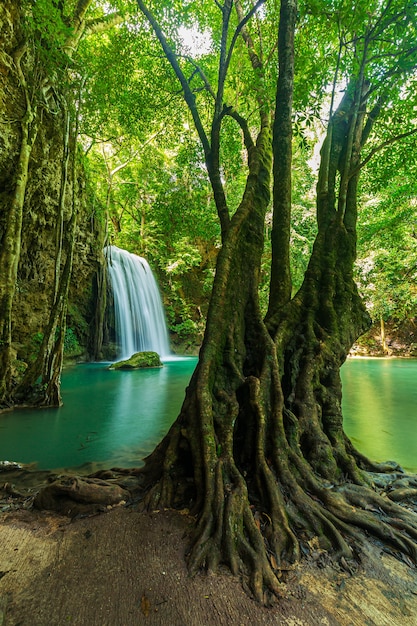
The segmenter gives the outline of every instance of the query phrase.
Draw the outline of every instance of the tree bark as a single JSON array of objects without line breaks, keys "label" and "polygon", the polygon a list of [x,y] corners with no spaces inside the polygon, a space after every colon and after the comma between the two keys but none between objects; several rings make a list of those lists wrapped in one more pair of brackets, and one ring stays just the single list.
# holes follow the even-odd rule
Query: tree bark
[{"label": "tree bark", "polygon": [[[268,603],[270,593],[280,596],[282,578],[290,563],[311,550],[311,541],[336,558],[353,559],[371,534],[417,561],[417,516],[379,493],[371,473],[393,469],[376,465],[357,452],[343,431],[340,369],[354,341],[371,323],[352,276],[356,253],[357,190],[369,87],[365,79],[366,44],[358,56],[359,70],[330,121],[323,149],[317,188],[317,212],[318,232],[303,283],[292,299],[288,254],[290,222],[291,108],[293,60],[294,1],[282,0],[281,22],[280,77],[277,99],[287,106],[277,113],[274,136],[275,178],[275,205],[276,212],[270,306],[265,322],[261,316],[258,299],[258,285],[263,242],[264,219],[269,197],[270,148],[265,114],[256,146],[249,149],[249,172],[245,194],[225,234],[218,260],[202,349],[180,415],[156,450],[147,458],[142,474],[148,507],[188,507],[198,518],[187,559],[191,574],[203,567],[213,571],[222,562],[242,578],[258,602]],[[252,43],[241,29],[248,47]]]},{"label": "tree bark", "polygon": [[380,330],[381,344],[382,350],[384,355],[389,355],[389,351],[388,346],[386,340],[385,328],[385,324],[382,314],[380,317]]},{"label": "tree bark", "polygon": [[290,247],[292,168],[292,111],[294,80],[294,35],[297,11],[297,1],[281,2],[279,34],[278,39],[279,61],[279,73],[276,96],[273,148],[274,155],[273,166],[273,179],[274,183],[273,198],[273,222],[271,235],[272,249],[272,258],[268,313],[266,317],[271,317],[281,307],[288,303],[291,298],[292,284],[290,266]]},{"label": "tree bark", "polygon": [[36,107],[32,106],[27,83],[21,67],[21,61],[26,51],[26,46],[22,45],[15,53],[14,58],[16,71],[23,93],[26,106],[26,111],[20,123],[21,131],[21,141],[18,161],[16,169],[14,194],[11,200],[6,223],[6,229],[0,249],[0,265],[1,269],[0,286],[0,406],[11,402],[12,345],[12,307],[16,288],[18,264],[20,257],[23,210],[28,179],[29,161],[37,133],[36,116]]},{"label": "tree bark", "polygon": [[[61,173],[61,184],[59,200],[56,239],[56,250],[54,284],[53,298],[48,320],[36,360],[28,368],[22,381],[14,393],[14,398],[17,402],[30,399],[30,403],[35,406],[57,407],[62,405],[60,389],[66,327],[67,300],[72,270],[76,233],[77,217],[77,201],[76,197],[77,177],[77,164],[76,149],[78,133],[78,113],[71,132],[70,113],[64,105],[65,114],[63,118],[63,161]],[[71,154],[72,158],[71,178],[72,182],[72,192],[69,198],[68,166]],[[71,208],[71,216],[65,225],[64,210],[68,204]],[[63,255],[65,259],[62,265]]]},{"label": "tree bark", "polygon": [[94,316],[90,326],[90,330],[89,335],[90,339],[89,346],[89,356],[91,360],[96,361],[103,359],[102,350],[105,332],[104,330],[105,322],[105,314],[107,303],[107,272],[105,259],[103,259],[95,275],[93,286],[93,299],[95,306]]},{"label": "tree bark", "polygon": [[[201,349],[199,363],[189,386],[181,414],[171,431],[149,459],[145,472],[153,483],[159,479],[147,498],[151,506],[179,505],[186,490],[189,474],[183,463],[186,449],[193,460],[193,507],[200,515],[194,543],[189,556],[189,566],[195,572],[204,561],[210,569],[215,569],[220,561],[225,560],[236,574],[240,569],[240,561],[248,563],[256,560],[262,539],[258,533],[249,504],[246,482],[238,466],[235,445],[235,430],[240,417],[242,400],[249,392],[253,382],[247,371],[258,367],[265,343],[273,353],[273,344],[263,325],[257,299],[260,263],[263,247],[264,218],[269,199],[271,156],[270,128],[267,124],[262,128],[256,144],[250,154],[250,171],[244,196],[240,206],[233,217],[219,256],[204,341]],[[278,592],[278,586],[264,554],[262,582],[264,578]],[[260,586],[253,580],[252,588],[258,596]],[[245,533],[249,533],[250,539],[244,539]]]}]

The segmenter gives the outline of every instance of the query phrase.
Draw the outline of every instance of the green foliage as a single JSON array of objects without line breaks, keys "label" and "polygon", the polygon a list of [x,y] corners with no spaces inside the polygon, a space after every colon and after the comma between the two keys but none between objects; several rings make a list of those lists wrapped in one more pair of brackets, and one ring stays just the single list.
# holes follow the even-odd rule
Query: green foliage
[{"label": "green foliage", "polygon": [[386,320],[392,318],[399,320],[415,317],[417,309],[417,251],[416,226],[417,219],[416,206],[410,203],[405,209],[392,206],[391,199],[384,201],[369,203],[367,220],[359,231],[358,279],[373,319],[381,317]]},{"label": "green foliage", "polygon": [[[75,330],[67,326],[64,339],[64,356],[76,356],[82,354],[83,349],[80,345]],[[37,332],[32,336],[28,345],[23,349],[22,354],[24,360],[33,361],[36,357],[44,337],[43,332]],[[56,332],[56,337],[58,336],[59,330],[58,328]]]},{"label": "green foliage", "polygon": [[193,267],[201,265],[201,256],[197,248],[191,245],[187,239],[183,238],[173,244],[173,255],[169,260],[165,271],[168,274],[174,276],[185,273]]},{"label": "green foliage", "polygon": [[400,172],[387,186],[385,190],[380,190],[379,195],[366,203],[363,210],[363,221],[359,229],[358,256],[358,277],[372,316],[376,319],[380,317],[384,319],[394,318],[401,321],[407,318],[415,317],[417,309],[417,240],[416,236],[417,222],[416,186],[414,180],[406,179]]},{"label": "green foliage", "polygon": [[38,332],[33,335],[31,340],[34,346],[38,348],[39,348],[42,342],[44,335],[42,332]]},{"label": "green foliage", "polygon": [[15,359],[12,364],[13,372],[13,376],[17,378],[21,378],[25,372],[27,368],[27,362],[26,364],[23,360]]},{"label": "green foliage", "polygon": [[33,362],[36,358],[43,339],[43,332],[36,332],[26,341],[24,345],[19,346],[18,353],[18,358],[24,362],[29,363]]},{"label": "green foliage", "polygon": [[[166,92],[159,89],[150,88],[148,76],[152,76],[155,83],[164,82],[164,71],[156,61],[152,43],[147,41],[147,33],[141,29],[140,37],[129,29],[130,21],[119,28],[110,30],[104,34],[94,35],[83,42],[80,48],[80,64],[84,62],[89,74],[86,86],[82,132],[91,138],[101,140],[111,137],[118,138],[127,134],[131,137],[144,138],[151,122],[157,122],[163,115],[167,115],[167,106],[172,104],[172,100]],[[132,29],[137,29],[133,23]]]},{"label": "green foliage", "polygon": [[[204,163],[205,158],[176,79],[156,39],[133,2],[109,3],[126,14],[126,20],[112,29],[86,37],[80,46],[78,62],[88,76],[83,107],[82,129],[96,212],[107,215],[110,241],[147,257],[161,282],[170,327],[180,336],[200,330],[200,316],[206,309],[220,237],[216,213]],[[411,155],[416,151],[415,135],[397,143],[392,139],[413,129],[413,110],[417,105],[416,79],[409,69],[415,64],[415,55],[403,52],[414,47],[415,15],[412,2],[392,0],[380,16],[380,0],[355,0],[354,4],[341,0],[300,0],[296,40],[296,78],[294,100],[294,123],[293,220],[291,236],[291,261],[294,291],[301,285],[316,233],[315,198],[316,173],[311,160],[315,145],[321,141],[328,116],[333,82],[338,100],[357,64],[366,37],[373,57],[366,70],[372,88],[370,108],[382,97],[383,106],[367,144],[363,159],[374,155],[363,175],[363,210],[359,216],[359,281],[375,315],[413,315],[414,248],[412,202],[417,174],[413,159],[403,169],[404,149]],[[213,111],[213,100],[206,88],[208,82],[214,89],[218,73],[218,53],[221,35],[221,13],[215,3],[205,0],[198,3],[150,0],[148,4],[155,14],[191,85],[206,131]],[[247,173],[240,127],[227,115],[222,122],[220,158],[224,187],[232,213],[241,199]],[[249,126],[256,117],[258,79],[251,67],[244,42],[238,37],[225,86],[224,100],[248,118]],[[277,74],[276,53],[279,3],[268,0],[252,21],[249,31],[265,65],[264,84],[272,107]],[[261,277],[261,299],[264,309],[268,298],[270,256],[269,221]],[[212,46],[201,51],[186,47],[184,27],[204,34]],[[98,4],[93,7],[95,16],[102,14],[103,8]],[[232,11],[232,32],[238,17]]]},{"label": "green foliage", "polygon": [[195,337],[199,330],[198,325],[192,319],[188,319],[178,324],[174,324],[170,326],[170,330],[176,334],[181,338],[179,339],[185,339],[191,337]]},{"label": "green foliage", "polygon": [[24,20],[23,24],[27,36],[34,43],[37,60],[36,65],[40,64],[40,67],[49,75],[56,73],[62,74],[64,69],[67,67],[69,60],[63,46],[72,31],[66,22],[66,18],[63,12],[63,4],[56,0],[36,0],[36,2],[29,0],[24,0],[23,4],[24,12]]},{"label": "green foliage", "polygon": [[83,349],[80,347],[77,336],[75,332],[71,327],[67,327],[66,330],[64,340],[64,356],[76,356],[83,353]]}]

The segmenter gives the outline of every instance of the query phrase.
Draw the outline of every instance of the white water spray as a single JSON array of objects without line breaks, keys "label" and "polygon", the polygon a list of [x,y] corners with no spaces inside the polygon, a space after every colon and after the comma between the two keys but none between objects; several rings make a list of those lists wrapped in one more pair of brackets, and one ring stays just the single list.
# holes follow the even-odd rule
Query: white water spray
[{"label": "white water spray", "polygon": [[119,347],[119,359],[127,359],[134,353],[142,351],[155,351],[162,357],[170,355],[168,335],[163,307],[157,284],[149,265],[145,259],[115,246],[107,246],[104,250],[108,266],[108,272],[113,292],[114,301],[116,340]]}]

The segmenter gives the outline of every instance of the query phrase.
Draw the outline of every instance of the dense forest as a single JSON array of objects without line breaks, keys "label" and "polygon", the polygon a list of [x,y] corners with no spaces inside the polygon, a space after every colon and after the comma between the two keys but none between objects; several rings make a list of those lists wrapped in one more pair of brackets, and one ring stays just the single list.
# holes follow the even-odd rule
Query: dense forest
[{"label": "dense forest", "polygon": [[17,404],[53,406],[60,404],[60,376],[65,353],[98,359],[105,349],[106,278],[103,246],[111,242],[147,258],[159,277],[172,337],[182,347],[201,345],[199,361],[177,421],[147,461],[141,476],[149,505],[164,507],[190,505],[199,518],[189,558],[190,571],[226,563],[233,572],[247,575],[252,593],[263,603],[266,591],[279,594],[278,570],[301,556],[306,539],[316,535],[321,545],[350,560],[362,528],[416,560],[417,521],[411,511],[377,493],[370,473],[387,471],[361,455],[343,433],[340,368],[357,339],[376,323],[383,352],[390,352],[384,337],[385,322],[406,328],[413,355],[417,273],[416,202],[417,19],[414,0],[321,0],[160,2],[79,0],[4,1],[0,10],[1,53],[0,136],[0,403],[7,408]]}]

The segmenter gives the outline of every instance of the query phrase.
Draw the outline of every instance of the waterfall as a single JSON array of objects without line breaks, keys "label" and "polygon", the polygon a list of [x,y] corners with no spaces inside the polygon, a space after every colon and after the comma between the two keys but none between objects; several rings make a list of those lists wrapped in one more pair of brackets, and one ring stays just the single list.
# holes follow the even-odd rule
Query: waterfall
[{"label": "waterfall", "polygon": [[139,351],[155,351],[162,357],[170,354],[169,342],[164,311],[157,284],[149,265],[145,259],[114,246],[107,246],[104,250],[108,266],[108,273],[113,293],[115,319],[116,341],[119,347],[119,358],[124,359]]}]

